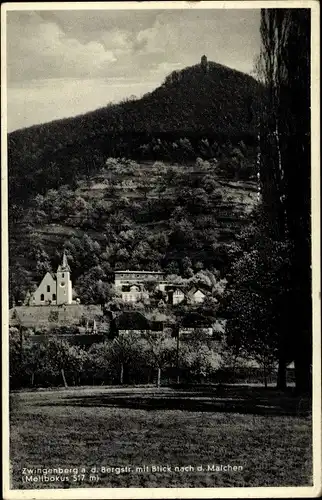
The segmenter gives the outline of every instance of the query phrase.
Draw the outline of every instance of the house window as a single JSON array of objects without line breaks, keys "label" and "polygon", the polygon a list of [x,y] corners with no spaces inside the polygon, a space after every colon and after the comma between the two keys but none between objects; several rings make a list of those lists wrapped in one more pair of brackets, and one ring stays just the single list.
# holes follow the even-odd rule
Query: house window
[{"label": "house window", "polygon": [[56,294],[53,293],[52,296],[52,300],[56,300]]},{"label": "house window", "polygon": [[50,285],[47,285],[47,292],[50,292]]},{"label": "house window", "polygon": [[42,301],[44,301],[44,294],[41,294],[40,299]]}]

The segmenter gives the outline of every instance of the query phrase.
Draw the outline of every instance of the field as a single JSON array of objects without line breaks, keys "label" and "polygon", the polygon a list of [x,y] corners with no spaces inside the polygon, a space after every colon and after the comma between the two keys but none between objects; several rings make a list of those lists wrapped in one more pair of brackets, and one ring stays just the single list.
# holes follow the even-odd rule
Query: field
[{"label": "field", "polygon": [[[309,486],[312,482],[310,401],[297,398],[291,394],[283,395],[272,388],[237,386],[226,387],[170,388],[155,389],[151,387],[113,388],[103,387],[12,392],[10,399],[11,415],[11,449],[12,489],[89,487],[222,487],[267,486]],[[22,468],[78,468],[77,472],[63,473],[64,481],[56,480],[50,484],[29,478],[42,475]],[[97,472],[90,477],[92,467],[97,467]],[[146,470],[135,469],[146,465]],[[164,470],[155,468],[162,466]]]}]

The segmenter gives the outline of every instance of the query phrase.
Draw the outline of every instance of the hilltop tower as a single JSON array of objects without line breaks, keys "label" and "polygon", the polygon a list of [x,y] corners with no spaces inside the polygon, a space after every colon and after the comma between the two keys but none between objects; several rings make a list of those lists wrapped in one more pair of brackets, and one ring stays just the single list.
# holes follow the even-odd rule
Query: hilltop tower
[{"label": "hilltop tower", "polygon": [[206,55],[203,55],[201,58],[201,65],[202,69],[206,72],[208,71],[208,61]]},{"label": "hilltop tower", "polygon": [[64,251],[62,262],[58,267],[56,276],[57,284],[57,305],[64,304],[72,304],[72,283],[70,277],[70,272],[71,272],[65,252]]}]

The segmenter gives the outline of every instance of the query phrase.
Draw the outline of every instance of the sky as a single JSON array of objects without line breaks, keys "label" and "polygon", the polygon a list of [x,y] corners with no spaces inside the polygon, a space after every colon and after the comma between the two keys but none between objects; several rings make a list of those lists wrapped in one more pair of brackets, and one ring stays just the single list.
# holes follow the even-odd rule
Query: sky
[{"label": "sky", "polygon": [[250,74],[260,47],[259,23],[260,11],[255,9],[229,10],[220,9],[138,10],[69,10],[7,11],[7,65],[8,131],[61,118],[73,116],[102,107],[111,102],[117,102],[129,96],[139,97],[159,86],[170,72],[198,63],[204,53],[210,60]]}]

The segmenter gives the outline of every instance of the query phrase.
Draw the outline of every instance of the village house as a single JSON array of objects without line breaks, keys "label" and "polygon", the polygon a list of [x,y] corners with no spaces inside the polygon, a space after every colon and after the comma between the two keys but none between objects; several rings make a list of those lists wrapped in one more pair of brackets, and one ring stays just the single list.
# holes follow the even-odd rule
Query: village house
[{"label": "village house", "polygon": [[162,292],[165,292],[166,288],[167,284],[168,286],[168,281],[162,280],[157,283],[156,289]]},{"label": "village house", "polygon": [[121,271],[115,271],[114,275],[115,277],[114,284],[116,289],[120,291],[123,285],[129,285],[134,284],[139,285],[139,284],[143,285],[145,283],[149,281],[155,281],[158,283],[164,281],[164,273],[156,271],[139,271],[123,270]]},{"label": "village house", "polygon": [[185,300],[192,304],[199,304],[203,302],[207,294],[199,288],[193,287],[185,293],[180,285],[170,285],[170,284],[165,287],[165,291],[167,295],[167,303],[171,305],[176,305],[181,303]]},{"label": "village house", "polygon": [[115,271],[115,276],[114,283],[116,291],[121,294],[122,300],[126,303],[134,303],[140,301],[145,301],[149,300],[149,293],[146,288],[148,282],[155,285],[155,289],[164,289],[164,275],[162,272],[152,271],[134,271],[126,270],[124,271]]},{"label": "village house", "polygon": [[140,335],[150,333],[161,333],[163,330],[163,321],[151,321],[146,318],[142,313],[135,311],[129,311],[127,312],[123,312],[115,318],[115,324],[118,335],[124,335],[128,334],[133,333]]},{"label": "village house", "polygon": [[194,286],[187,292],[183,291],[183,286],[170,283],[164,279],[164,273],[157,271],[138,271],[127,270],[123,271],[115,271],[115,276],[114,283],[116,291],[121,294],[122,300],[126,303],[134,303],[142,300],[148,302],[153,286],[155,291],[163,292],[165,296],[161,299],[163,304],[176,305],[181,303],[185,300],[192,304],[198,304],[202,303],[207,295],[207,292],[202,290],[198,287]]},{"label": "village house", "polygon": [[171,305],[175,305],[180,303],[184,301],[185,297],[185,295],[181,288],[175,285],[168,285],[166,286],[165,287],[165,291],[167,295],[167,303]]},{"label": "village house", "polygon": [[190,302],[194,304],[198,304],[203,303],[206,297],[206,293],[199,288],[193,287],[194,288],[190,289],[187,295]]},{"label": "village house", "polygon": [[122,285],[121,290],[121,297],[124,302],[129,303],[134,303],[141,300],[143,301],[149,299],[149,295],[142,285],[134,284],[130,284],[132,285],[126,284],[128,285]]},{"label": "village house", "polygon": [[198,313],[192,312],[185,316],[180,326],[179,330],[179,334],[180,338],[199,337],[204,338],[213,335],[213,324],[211,319],[204,317],[200,317]]},{"label": "village house", "polygon": [[213,333],[213,329],[212,326],[208,326],[204,327],[200,326],[202,327],[190,327],[180,328],[179,331],[180,338],[198,337],[201,338],[208,337],[212,337]]},{"label": "village house", "polygon": [[56,274],[52,274],[47,272],[36,290],[32,293],[28,293],[26,298],[25,305],[34,306],[57,305],[69,305],[73,303],[72,297],[73,293],[72,286],[72,282],[70,276],[71,270],[67,260],[67,257],[64,251],[62,262],[58,267]]}]

